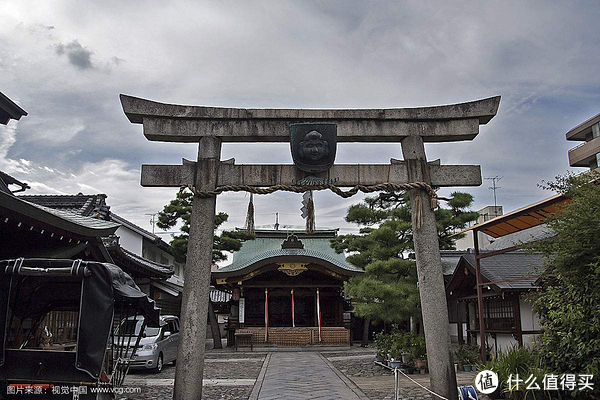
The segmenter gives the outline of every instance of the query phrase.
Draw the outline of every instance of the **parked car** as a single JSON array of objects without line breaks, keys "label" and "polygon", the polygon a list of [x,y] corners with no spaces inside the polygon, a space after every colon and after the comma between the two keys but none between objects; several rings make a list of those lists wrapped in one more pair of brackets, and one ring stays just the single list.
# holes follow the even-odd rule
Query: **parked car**
[{"label": "parked car", "polygon": [[[161,323],[162,327],[152,327],[146,326],[137,350],[130,365],[131,369],[149,369],[156,373],[160,373],[165,363],[171,363],[176,364],[177,351],[179,340],[179,321],[178,317],[170,315],[160,316]],[[143,317],[139,316],[135,318],[131,317],[122,321],[118,329],[123,334],[133,330],[135,335],[139,334],[143,323]]]}]

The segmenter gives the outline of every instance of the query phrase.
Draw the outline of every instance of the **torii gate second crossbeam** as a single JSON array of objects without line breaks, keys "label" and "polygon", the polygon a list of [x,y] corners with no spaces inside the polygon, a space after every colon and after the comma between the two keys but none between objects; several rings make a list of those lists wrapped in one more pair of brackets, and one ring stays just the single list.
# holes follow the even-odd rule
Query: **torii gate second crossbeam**
[{"label": "torii gate second crossbeam", "polygon": [[[477,186],[481,184],[480,166],[445,166],[437,162],[427,163],[423,142],[439,142],[471,140],[479,133],[479,125],[486,124],[496,115],[500,100],[499,96],[471,102],[443,106],[415,108],[326,110],[304,109],[249,109],[172,105],[121,95],[124,112],[131,122],[144,124],[144,136],[153,141],[198,142],[198,158],[196,162],[184,160],[180,166],[146,165],[142,166],[142,185],[171,187],[190,186],[195,192],[190,229],[182,306],[182,324],[175,381],[174,399],[201,399],[204,351],[209,292],[216,195],[205,195],[225,186],[264,187],[280,185],[302,187],[304,179],[348,187],[363,185],[420,183],[437,187],[452,186]],[[315,174],[303,172],[294,165],[236,165],[234,160],[220,161],[222,142],[290,142],[289,124],[308,122],[336,124],[338,142],[380,142],[401,143],[404,161],[392,160],[390,164],[358,165],[334,165],[328,171]],[[457,398],[456,380],[450,346],[448,317],[435,216],[430,204],[430,192],[413,188],[409,193],[412,204],[421,203],[423,207],[413,207],[413,219],[415,252],[432,390],[449,399]]]}]

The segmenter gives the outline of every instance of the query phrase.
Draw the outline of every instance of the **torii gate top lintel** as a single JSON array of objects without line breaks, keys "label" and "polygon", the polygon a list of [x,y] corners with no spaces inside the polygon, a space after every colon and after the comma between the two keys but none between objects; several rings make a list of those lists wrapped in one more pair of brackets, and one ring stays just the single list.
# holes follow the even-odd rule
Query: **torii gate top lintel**
[{"label": "torii gate top lintel", "polygon": [[[306,122],[327,122],[338,124],[338,142],[399,142],[406,136],[422,136],[424,142],[439,142],[471,140],[479,133],[479,125],[486,124],[496,115],[500,101],[500,96],[462,103],[438,106],[410,108],[370,109],[254,109],[177,105],[162,103],[121,94],[120,98],[124,112],[132,123],[144,124],[144,134],[149,140],[156,141],[185,142],[198,142],[202,136],[215,136],[224,142],[289,142],[288,127],[289,123]],[[214,122],[219,122],[220,129],[215,129]],[[191,121],[194,126],[190,129]]]}]

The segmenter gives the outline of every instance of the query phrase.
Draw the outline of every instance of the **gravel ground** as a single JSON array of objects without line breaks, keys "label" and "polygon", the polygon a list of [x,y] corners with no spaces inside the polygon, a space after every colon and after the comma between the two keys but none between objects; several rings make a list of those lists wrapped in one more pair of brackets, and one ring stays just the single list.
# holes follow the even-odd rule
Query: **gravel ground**
[{"label": "gravel ground", "polygon": [[373,359],[359,359],[337,360],[331,361],[334,366],[341,372],[348,377],[367,377],[378,376],[391,375],[390,371],[378,365],[374,364],[374,356]]},{"label": "gravel ground", "polygon": [[[264,361],[265,354],[253,353],[254,354],[242,353],[214,353],[205,355],[207,359],[231,359],[256,358],[256,361],[222,362],[206,362],[204,368],[204,377],[211,379],[257,379]],[[203,389],[203,399],[212,400],[240,400],[248,398],[252,390],[253,386],[229,386],[205,385]],[[167,400],[172,398],[173,385],[148,385],[143,387],[140,393],[124,395],[117,398],[125,398],[131,400]],[[128,379],[174,379],[175,375],[175,367],[171,365],[166,365],[160,374],[155,374],[142,370],[134,370],[129,372]]]},{"label": "gravel ground", "polygon": [[[393,372],[374,363],[375,353],[373,353],[373,358],[351,358],[349,357],[345,360],[330,360],[331,363],[341,372],[356,383],[370,400],[383,400],[394,399],[393,386]],[[401,379],[400,395],[400,399],[407,400],[428,400],[433,398],[429,393],[404,379]],[[357,353],[328,353],[324,355],[328,358],[335,357],[350,356]],[[421,375],[415,374],[409,376],[420,381]],[[462,377],[461,381],[469,381],[470,385],[470,375],[466,378]]]}]

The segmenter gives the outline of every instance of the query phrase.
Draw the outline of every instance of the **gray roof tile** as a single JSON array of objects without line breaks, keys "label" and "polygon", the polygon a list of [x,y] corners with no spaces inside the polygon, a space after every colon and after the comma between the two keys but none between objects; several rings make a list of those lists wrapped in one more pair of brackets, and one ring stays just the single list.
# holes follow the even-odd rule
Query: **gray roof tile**
[{"label": "gray roof tile", "polygon": [[[482,277],[491,282],[508,280],[533,276],[535,277],[512,282],[499,283],[495,285],[504,290],[516,289],[520,290],[527,289],[532,289],[537,278],[544,269],[544,261],[542,255],[538,254],[533,254],[523,251],[516,251],[480,259]],[[475,258],[474,254],[466,254],[462,257],[475,269]]]}]

